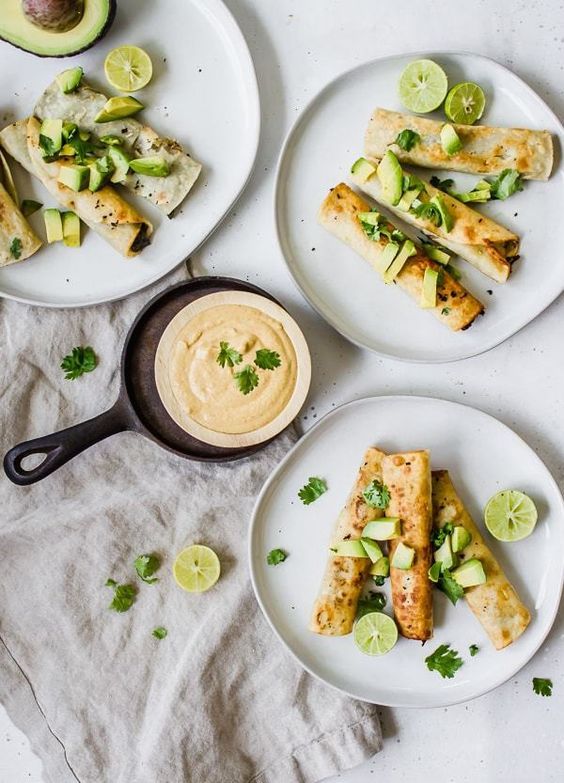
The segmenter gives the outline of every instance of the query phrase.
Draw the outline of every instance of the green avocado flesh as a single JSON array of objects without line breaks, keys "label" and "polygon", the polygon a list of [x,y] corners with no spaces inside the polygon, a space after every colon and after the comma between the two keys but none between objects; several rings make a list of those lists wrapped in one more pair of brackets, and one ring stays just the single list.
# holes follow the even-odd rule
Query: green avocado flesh
[{"label": "green avocado flesh", "polygon": [[61,216],[59,210],[52,208],[44,210],[43,214],[48,243],[63,240],[63,228]]},{"label": "green avocado flesh", "polygon": [[393,205],[397,205],[402,196],[403,188],[403,172],[397,158],[391,150],[387,150],[379,164],[377,170],[378,177],[381,185],[381,195],[383,200]]},{"label": "green avocado flesh", "polygon": [[487,581],[486,575],[482,564],[480,560],[474,558],[469,560],[452,572],[452,575],[459,585],[465,588],[467,588],[483,584]]},{"label": "green avocado flesh", "polygon": [[375,563],[370,567],[369,573],[374,576],[381,576],[385,577],[389,576],[389,561],[388,557],[383,557]]},{"label": "green avocado flesh", "polygon": [[80,247],[80,218],[73,212],[69,211],[62,214],[63,240],[64,244],[69,247]]},{"label": "green avocado flesh", "polygon": [[368,556],[360,540],[342,540],[330,548],[335,556],[342,556],[368,558]]},{"label": "green avocado flesh", "polygon": [[372,563],[376,563],[383,558],[383,554],[378,544],[374,540],[367,538],[361,538],[360,540],[362,544],[366,554],[370,559]]},{"label": "green avocado flesh", "polygon": [[462,526],[456,526],[453,531],[452,536],[452,550],[454,554],[462,551],[470,544],[472,537],[470,533]]},{"label": "green avocado flesh", "polygon": [[391,562],[391,567],[403,570],[407,570],[411,568],[413,564],[415,552],[412,548],[407,546],[402,542],[399,543],[394,552]]},{"label": "green avocado flesh", "polygon": [[116,0],[86,0],[82,17],[76,26],[64,32],[44,29],[32,23],[24,14],[21,0],[2,0],[2,10],[0,14],[0,39],[28,52],[44,57],[64,57],[79,53],[89,48],[104,36],[112,24],[116,11]]},{"label": "green avocado flesh", "polygon": [[399,518],[394,517],[382,518],[369,522],[365,527],[363,531],[363,537],[378,541],[390,540],[401,535],[401,523]]},{"label": "green avocado flesh", "polygon": [[90,172],[88,166],[71,165],[60,167],[58,179],[59,182],[69,188],[77,192],[84,189],[88,186]]}]

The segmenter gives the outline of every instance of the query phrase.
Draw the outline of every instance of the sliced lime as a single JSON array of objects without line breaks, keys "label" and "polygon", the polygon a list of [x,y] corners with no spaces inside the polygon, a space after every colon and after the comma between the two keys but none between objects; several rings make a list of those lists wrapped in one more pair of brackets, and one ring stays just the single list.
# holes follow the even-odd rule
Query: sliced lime
[{"label": "sliced lime", "polygon": [[399,96],[405,107],[416,113],[428,113],[439,107],[447,95],[448,83],[446,74],[438,64],[428,59],[422,59],[410,63],[404,70],[401,75],[398,86]]},{"label": "sliced lime", "polygon": [[108,81],[115,89],[125,92],[137,91],[147,85],[152,78],[153,68],[149,55],[142,49],[136,46],[124,45],[110,51],[106,57],[104,64],[105,75]]},{"label": "sliced lime", "polygon": [[490,533],[498,540],[506,542],[518,541],[530,535],[534,530],[538,516],[536,507],[532,499],[523,492],[516,490],[505,490],[497,493],[487,502],[484,512],[485,524]]},{"label": "sliced lime", "polygon": [[356,622],[354,630],[354,639],[357,646],[363,653],[374,656],[385,654],[391,650],[396,643],[398,636],[398,632],[396,624],[392,618],[381,612],[370,612],[362,617]]},{"label": "sliced lime", "polygon": [[216,583],[220,575],[220,562],[215,552],[207,546],[201,545],[192,545],[181,551],[176,558],[173,567],[173,575],[178,585],[186,591],[198,593],[206,591]]},{"label": "sliced lime", "polygon": [[485,108],[486,100],[485,95],[482,89],[478,84],[470,82],[463,82],[453,86],[448,93],[444,107],[446,116],[453,122],[460,124],[471,125],[482,117]]}]

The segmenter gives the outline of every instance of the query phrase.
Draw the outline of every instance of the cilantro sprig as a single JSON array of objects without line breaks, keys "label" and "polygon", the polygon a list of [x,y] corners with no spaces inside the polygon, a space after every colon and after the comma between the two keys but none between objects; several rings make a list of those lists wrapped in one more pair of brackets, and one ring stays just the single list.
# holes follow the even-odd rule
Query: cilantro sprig
[{"label": "cilantro sprig", "polygon": [[444,678],[453,678],[455,674],[465,662],[458,656],[458,651],[451,649],[449,644],[442,644],[430,655],[424,659],[429,671],[436,671]]},{"label": "cilantro sprig", "polygon": [[523,179],[517,170],[507,168],[503,170],[491,183],[491,194],[492,198],[500,200],[505,200],[515,193],[523,190]]},{"label": "cilantro sprig", "polygon": [[140,579],[148,584],[153,584],[160,580],[152,575],[160,568],[160,560],[156,554],[142,554],[135,559],[134,564],[135,569]]},{"label": "cilantro sprig", "polygon": [[551,679],[545,678],[540,678],[534,677],[532,680],[532,684],[533,690],[536,694],[545,697],[550,697],[552,693],[553,684]]},{"label": "cilantro sprig", "polygon": [[326,480],[318,477],[309,477],[308,482],[299,490],[298,495],[299,499],[303,502],[304,505],[308,505],[312,503],[328,490]]},{"label": "cilantro sprig", "polygon": [[130,609],[134,602],[137,593],[135,586],[130,584],[119,584],[111,578],[106,581],[105,585],[112,588],[114,591],[114,596],[108,608],[117,612],[122,613]]},{"label": "cilantro sprig", "polygon": [[[241,369],[233,374],[233,378],[239,390],[242,394],[247,395],[258,386],[260,378],[253,365],[247,364]],[[219,352],[216,358],[217,363],[223,368],[233,368],[243,362],[243,355],[233,347],[226,341],[220,341]],[[256,351],[254,365],[260,369],[267,370],[274,370],[281,365],[281,358],[278,352],[265,348],[261,348]]]},{"label": "cilantro sprig", "polygon": [[474,644],[472,644],[469,646],[469,650],[471,657],[473,657],[479,652],[479,648],[478,645]]},{"label": "cilantro sprig", "polygon": [[276,565],[280,563],[285,561],[288,556],[286,552],[280,548],[276,548],[271,550],[267,555],[266,559],[268,565]]},{"label": "cilantro sprig", "polygon": [[223,368],[227,367],[233,367],[242,362],[242,355],[226,341],[220,341],[220,349],[216,359],[217,363]]},{"label": "cilantro sprig", "polygon": [[441,547],[445,540],[448,535],[452,534],[455,526],[450,522],[448,522],[440,528],[433,528],[431,536],[431,541],[434,548],[437,549]]},{"label": "cilantro sprig", "polygon": [[358,601],[356,618],[359,619],[366,614],[373,612],[380,612],[385,607],[387,600],[385,594],[371,590],[367,598],[362,598]]},{"label": "cilantro sprig", "polygon": [[167,636],[168,632],[166,628],[161,626],[155,628],[152,632],[152,636],[160,640],[164,639]]},{"label": "cilantro sprig", "polygon": [[22,250],[22,240],[18,237],[14,237],[10,245],[10,253],[13,258],[17,260],[20,258]]},{"label": "cilantro sprig", "polygon": [[266,370],[273,370],[281,365],[281,359],[279,353],[262,347],[261,349],[257,350],[254,362],[259,368]]},{"label": "cilantro sprig", "polygon": [[464,597],[464,590],[454,578],[448,569],[443,569],[436,586],[447,596],[453,605],[456,605],[458,600]]},{"label": "cilantro sprig", "polygon": [[259,380],[259,376],[251,365],[247,365],[234,374],[233,377],[240,392],[241,392],[245,395],[249,394],[252,390],[258,386]]},{"label": "cilantro sprig", "polygon": [[65,372],[65,380],[73,380],[81,376],[85,373],[93,372],[97,365],[97,358],[92,347],[88,346],[85,347],[79,346],[72,349],[71,353],[65,356],[62,361],[60,366]]},{"label": "cilantro sprig", "polygon": [[388,506],[391,496],[387,486],[378,480],[373,480],[366,487],[362,494],[366,504],[373,508],[385,509]]},{"label": "cilantro sprig", "polygon": [[410,129],[403,129],[398,135],[395,140],[395,144],[396,144],[403,150],[409,152],[420,140],[420,135],[416,132]]}]

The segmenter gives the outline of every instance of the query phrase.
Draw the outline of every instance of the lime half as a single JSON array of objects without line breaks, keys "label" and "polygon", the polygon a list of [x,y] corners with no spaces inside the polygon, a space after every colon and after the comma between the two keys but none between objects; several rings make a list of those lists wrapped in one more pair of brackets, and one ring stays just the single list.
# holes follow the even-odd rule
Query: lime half
[{"label": "lime half", "polygon": [[354,639],[357,646],[363,653],[374,656],[386,654],[393,648],[396,643],[398,636],[398,632],[396,624],[392,618],[381,612],[371,612],[361,617],[355,624],[354,633]]},{"label": "lime half", "polygon": [[446,74],[438,64],[428,59],[422,59],[410,63],[401,74],[398,89],[400,98],[405,107],[416,113],[425,113],[433,111],[441,105],[447,93],[448,83]]},{"label": "lime half", "polygon": [[137,91],[147,85],[152,78],[153,68],[149,55],[142,49],[136,46],[126,45],[114,49],[107,55],[104,64],[105,75],[108,81],[115,89],[125,92]]},{"label": "lime half", "polygon": [[470,82],[463,82],[452,87],[447,96],[444,107],[447,118],[456,123],[470,125],[482,117],[485,108],[486,100],[485,95],[482,89],[478,84]]},{"label": "lime half", "polygon": [[214,551],[205,545],[193,545],[186,548],[179,553],[173,565],[173,575],[178,585],[183,589],[189,592],[198,593],[206,591],[216,583],[220,575],[220,563],[218,557]]},{"label": "lime half", "polygon": [[487,502],[484,512],[485,524],[490,533],[498,540],[505,542],[511,542],[520,540],[530,535],[534,530],[538,517],[536,508],[532,499],[523,492],[516,490],[504,490],[497,493]]}]

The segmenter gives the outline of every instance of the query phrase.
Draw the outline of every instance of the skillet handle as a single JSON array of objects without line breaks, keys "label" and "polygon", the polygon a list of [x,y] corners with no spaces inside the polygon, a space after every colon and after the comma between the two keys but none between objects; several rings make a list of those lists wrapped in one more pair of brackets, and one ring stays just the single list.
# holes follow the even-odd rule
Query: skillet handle
[{"label": "skillet handle", "polygon": [[[55,433],[17,444],[5,454],[3,465],[6,475],[16,485],[29,485],[39,481],[48,476],[82,451],[115,433],[128,429],[130,424],[119,399],[112,408],[91,419]],[[26,470],[22,465],[23,459],[33,455],[44,455],[44,459],[35,467]]]}]

